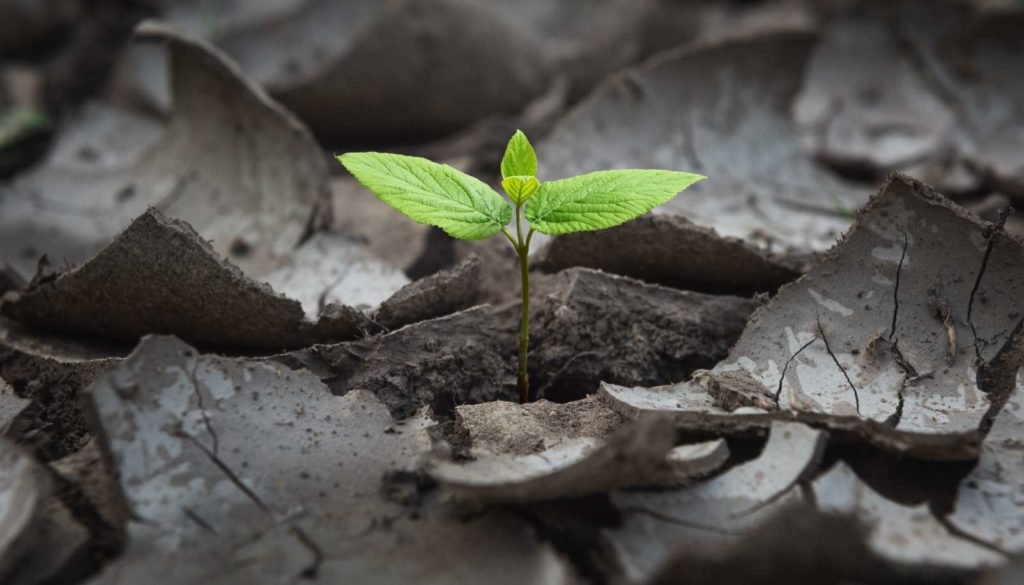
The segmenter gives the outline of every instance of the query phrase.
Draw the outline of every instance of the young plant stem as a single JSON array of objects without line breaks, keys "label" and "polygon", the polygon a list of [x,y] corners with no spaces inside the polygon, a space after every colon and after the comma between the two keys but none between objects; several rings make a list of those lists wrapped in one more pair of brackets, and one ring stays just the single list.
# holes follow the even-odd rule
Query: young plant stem
[{"label": "young plant stem", "polygon": [[529,401],[528,358],[530,306],[529,273],[528,261],[530,240],[533,234],[533,229],[529,230],[524,240],[522,226],[522,205],[518,204],[515,211],[516,227],[516,237],[513,245],[519,258],[521,275],[522,303],[522,315],[520,327],[518,357],[518,386],[520,402],[525,403]]}]

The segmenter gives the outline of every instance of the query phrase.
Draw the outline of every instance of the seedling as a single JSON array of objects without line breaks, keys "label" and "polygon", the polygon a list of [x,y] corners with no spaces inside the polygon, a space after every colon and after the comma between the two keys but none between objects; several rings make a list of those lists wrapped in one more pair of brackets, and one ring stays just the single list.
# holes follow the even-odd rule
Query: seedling
[{"label": "seedling", "polygon": [[[594,172],[560,180],[541,182],[536,178],[537,158],[526,136],[519,130],[510,139],[501,163],[502,186],[511,204],[483,182],[454,168],[417,157],[375,152],[348,153],[338,157],[340,162],[379,199],[417,222],[437,226],[454,238],[468,240],[485,239],[501,233],[508,239],[518,256],[521,276],[522,302],[518,360],[518,387],[521,403],[529,400],[528,357],[530,302],[528,257],[531,239],[535,232],[556,235],[609,228],[633,219],[670,200],[687,187],[705,177],[697,174],[663,170],[611,170]],[[507,228],[514,218],[515,235]]]}]

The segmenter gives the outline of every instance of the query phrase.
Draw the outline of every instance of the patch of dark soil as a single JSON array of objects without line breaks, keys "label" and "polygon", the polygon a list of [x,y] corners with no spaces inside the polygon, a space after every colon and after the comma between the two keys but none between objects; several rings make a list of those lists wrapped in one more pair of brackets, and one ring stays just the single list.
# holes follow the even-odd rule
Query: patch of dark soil
[{"label": "patch of dark soil", "polygon": [[[89,261],[51,277],[38,279],[21,291],[6,293],[0,312],[38,331],[49,331],[131,343],[148,334],[173,334],[202,346],[242,351],[275,351],[306,346],[317,341],[337,341],[361,337],[368,330],[378,329],[362,312],[350,306],[331,303],[316,309],[316,295],[325,296],[329,290],[316,287],[308,310],[297,300],[278,294],[270,286],[247,276],[235,265],[221,257],[188,223],[165,216],[155,209],[148,210]],[[289,266],[286,273],[279,272],[266,276],[305,299],[311,294],[293,281],[310,272],[309,266]],[[353,279],[366,295],[375,287],[387,290],[384,271],[356,270],[346,265],[341,274],[356,273]],[[343,241],[335,252],[352,251]],[[378,298],[382,290],[372,291]]]},{"label": "patch of dark soil", "polygon": [[0,347],[0,376],[13,386],[17,395],[33,401],[26,414],[20,417],[17,440],[43,461],[51,461],[76,452],[86,444],[92,435],[84,420],[79,403],[79,393],[108,368],[111,362],[106,359],[80,363],[65,363],[25,353],[9,347]]},{"label": "patch of dark soil", "polygon": [[504,359],[500,340],[494,334],[496,320],[491,307],[483,305],[444,317],[412,324],[390,333],[375,336],[354,342],[315,346],[309,350],[321,359],[332,373],[323,381],[337,394],[344,394],[355,389],[371,390],[385,404],[397,419],[407,418],[424,406],[430,406],[436,418],[448,419],[457,405],[500,399],[513,400],[516,395],[512,369]]},{"label": "patch of dark soil", "polygon": [[626,385],[658,385],[687,379],[695,370],[710,367],[723,358],[742,331],[748,317],[759,304],[758,300],[727,296],[715,296],[666,288],[585,268],[575,268],[561,272],[549,285],[551,291],[537,305],[531,333],[530,376],[533,394],[560,402],[573,400],[594,392],[602,381]]}]

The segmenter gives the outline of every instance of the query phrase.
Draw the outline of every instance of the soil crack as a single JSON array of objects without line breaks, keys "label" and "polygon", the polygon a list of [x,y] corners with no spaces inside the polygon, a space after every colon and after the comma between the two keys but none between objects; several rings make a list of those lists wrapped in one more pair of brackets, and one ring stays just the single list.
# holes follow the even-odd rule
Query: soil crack
[{"label": "soil crack", "polygon": [[776,392],[773,397],[774,402],[778,405],[786,375],[789,366],[794,359],[808,347],[818,340],[818,336],[816,336],[807,342],[795,351],[787,360],[783,367]]},{"label": "soil crack", "polygon": [[983,234],[987,241],[986,247],[979,270],[972,288],[968,301],[967,322],[971,329],[976,358],[980,364],[984,362],[981,354],[981,345],[983,341],[979,338],[976,327],[973,321],[973,308],[975,299],[995,244],[994,237],[998,232],[1002,231],[1006,221],[1012,213],[1012,208],[1007,207],[1000,210],[997,222],[989,227]]},{"label": "soil crack", "polygon": [[[224,475],[237,488],[264,513],[273,520],[277,521],[272,509],[250,488],[243,481],[221,458],[191,435],[182,432],[182,436],[198,448]],[[309,565],[299,573],[303,578],[311,578],[316,576],[324,560],[323,549],[300,527],[290,522],[286,522],[289,530],[299,543],[309,551],[313,558]],[[208,524],[200,519],[200,525]],[[190,516],[194,522],[199,518]]]},{"label": "soil crack", "polygon": [[832,360],[842,373],[853,393],[855,401],[855,406],[857,414],[861,416],[859,396],[858,392],[847,372],[837,358],[832,350],[820,320],[820,313],[817,316],[817,323],[818,329],[825,346],[827,352]]}]

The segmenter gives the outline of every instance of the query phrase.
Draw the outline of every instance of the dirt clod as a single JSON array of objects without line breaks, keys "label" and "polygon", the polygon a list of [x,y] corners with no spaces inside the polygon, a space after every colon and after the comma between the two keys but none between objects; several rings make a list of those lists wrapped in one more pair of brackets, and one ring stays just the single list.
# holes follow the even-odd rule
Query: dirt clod
[{"label": "dirt clod", "polygon": [[584,268],[572,268],[559,273],[548,286],[550,291],[538,305],[532,327],[530,358],[532,392],[556,401],[572,400],[594,392],[601,381],[630,385],[654,385],[684,380],[695,370],[712,366],[727,353],[759,301],[731,296],[717,296],[671,289]]}]

